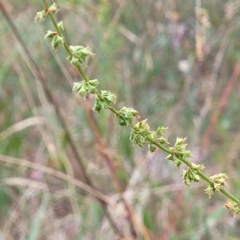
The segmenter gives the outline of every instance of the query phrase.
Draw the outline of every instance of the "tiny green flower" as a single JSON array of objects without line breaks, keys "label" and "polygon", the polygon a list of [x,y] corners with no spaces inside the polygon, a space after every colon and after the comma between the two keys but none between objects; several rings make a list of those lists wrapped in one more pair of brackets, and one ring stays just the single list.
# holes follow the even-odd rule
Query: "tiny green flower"
[{"label": "tiny green flower", "polygon": [[45,11],[48,13],[52,13],[53,14],[58,12],[57,6],[56,3],[54,3]]},{"label": "tiny green flower", "polygon": [[[134,144],[140,146],[140,147],[144,146],[145,143],[149,143],[149,140],[147,140],[147,136],[148,138],[151,134],[150,127],[147,122],[147,119],[146,119],[139,122],[134,126],[132,131],[130,135],[130,139],[133,143]],[[151,148],[153,151],[153,147],[151,147]]]},{"label": "tiny green flower", "polygon": [[166,138],[162,137],[161,137],[157,139],[159,143],[164,145],[165,144],[169,144],[169,143]]},{"label": "tiny green flower", "polygon": [[162,135],[166,132],[167,129],[168,131],[168,127],[159,126],[156,131],[157,134]]},{"label": "tiny green flower", "polygon": [[54,37],[59,34],[55,31],[48,30],[45,36],[44,37],[45,39],[50,38],[48,39],[53,39],[53,37]]},{"label": "tiny green flower", "polygon": [[60,23],[59,21],[57,25],[60,31],[64,31],[64,29],[63,22],[61,20]]},{"label": "tiny green flower", "polygon": [[[99,84],[99,83],[98,79],[92,79],[94,80],[89,80],[88,82],[90,86],[92,86],[95,90],[96,88]],[[93,92],[92,91],[92,93],[93,93]]]},{"label": "tiny green flower", "polygon": [[150,152],[155,152],[156,150],[156,146],[152,144],[150,144],[149,143],[148,148]]},{"label": "tiny green flower", "polygon": [[95,103],[93,107],[93,111],[94,110],[100,113],[102,110],[107,108],[111,105],[109,104],[115,104],[116,100],[116,95],[111,93],[110,91],[102,90],[101,91],[100,95],[96,94],[95,95]]},{"label": "tiny green flower", "polygon": [[181,138],[177,137],[174,147],[174,151],[179,152],[185,152],[186,150],[186,148],[187,144],[185,143],[187,139],[188,138]]},{"label": "tiny green flower", "polygon": [[119,110],[117,115],[116,116],[118,119],[120,125],[123,126],[130,126],[132,123],[133,118],[138,117],[139,117],[138,112],[135,110],[131,108],[129,108],[123,107],[123,108]]},{"label": "tiny green flower", "polygon": [[50,7],[44,10],[37,12],[36,16],[35,17],[35,21],[41,21],[45,20],[45,16],[46,18],[47,14],[52,13],[54,14],[55,13],[58,11],[56,3],[53,3]]},{"label": "tiny green flower", "polygon": [[225,205],[225,207],[231,211],[232,211],[234,217],[240,213],[240,202],[237,203],[229,200]]},{"label": "tiny green flower", "polygon": [[205,190],[205,192],[209,197],[210,198],[216,191],[220,191],[221,187],[225,186],[226,184],[227,186],[226,179],[228,179],[228,176],[224,173],[221,173],[214,175],[209,178],[213,181],[213,184],[208,186]]},{"label": "tiny green flower", "polygon": [[178,161],[187,161],[191,156],[191,154],[189,150],[186,150],[187,143],[186,145],[185,141],[186,143],[186,138],[181,138],[177,137],[176,141],[174,146],[169,148],[173,153],[168,155],[166,158],[166,159],[174,161],[175,165],[179,167],[181,163]]},{"label": "tiny green flower", "polygon": [[201,178],[200,179],[199,173],[203,171],[204,167],[205,166],[198,164],[200,165],[192,163],[192,167],[191,167],[187,170],[183,170],[183,180],[185,184],[189,186],[192,181],[199,182]]},{"label": "tiny green flower", "polygon": [[146,137],[142,136],[139,132],[135,132],[133,129],[130,135],[130,141],[135,145],[137,145],[141,147],[144,146],[147,141],[146,142]]},{"label": "tiny green flower", "polygon": [[208,186],[204,191],[208,196],[210,199],[211,197],[215,192],[215,189],[210,185],[208,185]]},{"label": "tiny green flower", "polygon": [[101,97],[103,97],[103,101],[104,101],[108,104],[115,104],[116,102],[116,95],[111,93],[110,91],[105,90],[101,90]]},{"label": "tiny green flower", "polygon": [[165,131],[167,129],[163,127],[159,127],[156,131],[152,131],[148,132],[151,134],[149,136],[152,140],[153,141],[160,144],[168,144],[168,143],[167,139],[162,136],[159,137],[158,135],[162,135]]},{"label": "tiny green flower", "polygon": [[51,42],[51,46],[56,49],[57,47],[64,44],[64,38],[61,36],[57,35],[53,37]]},{"label": "tiny green flower", "polygon": [[174,163],[174,164],[176,167],[180,167],[180,166],[182,163],[178,157],[174,155],[173,154],[173,159],[172,159]]},{"label": "tiny green flower", "polygon": [[[71,62],[70,63],[74,65],[75,66],[79,65],[77,64],[82,64],[86,65],[87,59],[87,57],[95,55],[91,52],[91,51],[89,47],[77,46],[69,46],[69,48],[72,54],[71,56],[69,55],[67,59]],[[73,57],[74,59],[72,62]]]},{"label": "tiny green flower", "polygon": [[47,38],[52,40],[51,42],[51,46],[56,49],[59,45],[63,45],[64,43],[64,38],[58,34],[58,33],[54,31],[48,30],[44,38],[47,39]]},{"label": "tiny green flower", "polygon": [[228,176],[224,173],[221,173],[214,175],[209,178],[214,182],[214,184],[221,186],[227,185],[226,183],[226,179],[228,179]]},{"label": "tiny green flower", "polygon": [[138,132],[146,136],[148,136],[150,133],[150,127],[148,123],[147,124],[147,119],[146,119],[144,120],[143,120],[137,123],[134,127],[134,131]]},{"label": "tiny green flower", "polygon": [[92,80],[90,80],[87,82],[83,81],[77,82],[73,84],[73,88],[72,90],[85,99],[86,95],[90,93],[95,93],[97,88],[97,86],[99,83],[100,82],[96,79]]},{"label": "tiny green flower", "polygon": [[73,84],[73,89],[71,89],[79,95],[83,97],[84,98],[87,96],[88,92],[84,81],[80,81],[82,82],[77,82]]},{"label": "tiny green flower", "polygon": [[47,14],[45,10],[41,11],[37,12],[37,13],[34,19],[36,22],[44,21]]},{"label": "tiny green flower", "polygon": [[79,62],[79,60],[75,57],[73,56],[70,61],[70,65],[71,64],[76,67],[78,66]]}]

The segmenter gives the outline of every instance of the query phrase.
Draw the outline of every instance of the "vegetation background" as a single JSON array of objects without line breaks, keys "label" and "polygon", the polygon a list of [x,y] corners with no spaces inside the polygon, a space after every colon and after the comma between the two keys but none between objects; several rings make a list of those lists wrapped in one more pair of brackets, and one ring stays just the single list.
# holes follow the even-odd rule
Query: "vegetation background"
[{"label": "vegetation background", "polygon": [[[189,148],[192,152],[194,162],[205,164],[208,176],[222,171],[230,177],[228,189],[239,198],[240,180],[240,123],[240,2],[232,0],[207,1],[111,0],[57,0],[60,8],[57,18],[63,21],[66,28],[66,40],[72,45],[78,44],[91,47],[96,56],[89,61],[86,72],[90,79],[99,78],[101,89],[110,90],[118,96],[117,108],[125,106],[138,110],[143,119],[147,118],[153,129],[161,125],[170,126],[167,135],[173,145],[177,136],[188,138]],[[33,1],[1,0],[14,22],[34,60],[47,80],[48,85],[65,118],[91,179],[99,191],[118,204],[118,208],[108,207],[117,223],[122,229],[126,229],[128,224],[122,214],[124,210],[101,152],[107,153],[113,163],[118,176],[125,188],[125,197],[134,207],[134,211],[148,229],[159,239],[207,239],[240,239],[240,218],[233,218],[223,206],[227,200],[222,195],[216,194],[210,199],[202,192],[206,184],[198,184],[188,189],[182,182],[180,170],[165,159],[165,154],[160,151],[151,154],[144,148],[133,147],[129,140],[130,129],[120,127],[112,114],[107,111],[99,115],[91,112],[92,102],[91,98],[84,102],[72,94],[72,83],[79,80],[78,72],[67,62],[65,51],[61,49],[56,53],[44,39],[45,31],[54,28],[49,20],[39,24],[33,22],[35,14],[44,8],[42,1]],[[67,140],[63,129],[41,86],[37,81],[20,45],[13,35],[8,23],[0,14],[0,112],[0,239],[114,239],[112,231],[98,203],[93,197],[73,184],[73,180],[82,181],[81,171]],[[29,161],[37,164],[35,169],[28,165]],[[104,149],[99,143],[100,139],[106,143]],[[64,182],[61,174],[65,176]]]}]

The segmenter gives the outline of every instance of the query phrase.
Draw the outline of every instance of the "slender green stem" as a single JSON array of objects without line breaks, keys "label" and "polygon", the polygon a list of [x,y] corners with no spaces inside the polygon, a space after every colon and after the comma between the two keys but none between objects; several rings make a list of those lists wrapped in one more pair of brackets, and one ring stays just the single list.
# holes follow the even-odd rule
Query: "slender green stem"
[{"label": "slender green stem", "polygon": [[[180,152],[176,152],[155,141],[151,138],[149,137],[145,138],[150,142],[155,145],[159,148],[165,152],[169,154],[174,154],[176,157],[177,155],[178,154],[183,154]],[[240,202],[239,200],[227,191],[221,188],[220,189],[219,191],[221,192],[230,199],[235,202],[238,203]],[[213,185],[214,183],[211,179],[201,172],[199,172],[199,176],[210,185]],[[77,68],[80,74],[87,83],[89,80],[82,69],[80,65]],[[49,14],[54,25],[58,33],[62,35],[62,34],[59,28],[58,27],[56,22],[52,15],[53,14]],[[108,109],[115,114],[115,115],[120,116],[119,112],[118,110],[114,108],[109,106]],[[178,159],[182,162],[189,167],[192,168],[192,163],[188,161],[183,159]],[[72,54],[67,43],[65,41],[64,43],[64,47],[71,57],[72,55]],[[102,99],[101,95],[97,92],[96,91],[96,95],[101,99]],[[134,130],[135,128],[132,124],[130,127]],[[47,8],[46,0],[43,0]],[[143,135],[142,135],[142,136],[146,137]]]},{"label": "slender green stem", "polygon": [[[62,36],[63,34],[62,32],[58,26],[58,25],[55,19],[51,13],[49,13],[49,15],[54,26],[58,34]],[[80,65],[78,65],[77,68],[79,72],[83,78],[85,82],[88,82],[89,80],[87,76],[85,74]],[[65,39],[64,40],[64,47],[68,53],[70,57],[71,56],[72,57],[73,55]],[[44,3],[46,8],[48,8],[48,3],[47,5],[46,0],[43,0]]]},{"label": "slender green stem", "polygon": [[227,191],[223,189],[220,189],[221,192],[230,199],[235,202],[238,203],[240,202],[237,198]]},{"label": "slender green stem", "polygon": [[[159,148],[163,150],[165,152],[169,154],[173,154],[178,155],[176,154],[181,154],[181,152],[175,152],[159,143],[153,140],[153,139],[149,137],[145,138],[150,142],[155,145]],[[230,193],[227,191],[221,188],[220,191],[221,192],[226,196],[233,201],[237,203],[239,203],[239,200]],[[203,173],[201,172],[199,172],[199,176],[205,181],[209,184],[212,185],[215,183],[208,177]],[[192,166],[191,162],[188,161],[183,159],[178,159],[186,165],[191,168]],[[119,112],[114,108],[113,107],[109,107],[110,111],[112,111],[115,115],[120,116]],[[136,129],[135,128],[132,124],[131,127],[132,129]]]},{"label": "slender green stem", "polygon": [[[182,154],[179,152],[175,152],[175,153],[171,150],[167,148],[159,143],[156,142],[149,137],[147,137],[147,140],[152,143],[154,144],[161,149],[167,153],[172,154]],[[226,196],[233,201],[237,203],[239,202],[239,200],[227,191],[221,188],[220,191]],[[199,176],[205,181],[209,184],[211,185],[215,184],[214,183],[211,179],[201,172],[199,172]],[[186,165],[191,168],[192,166],[191,162],[187,161],[188,160],[178,159]]]}]

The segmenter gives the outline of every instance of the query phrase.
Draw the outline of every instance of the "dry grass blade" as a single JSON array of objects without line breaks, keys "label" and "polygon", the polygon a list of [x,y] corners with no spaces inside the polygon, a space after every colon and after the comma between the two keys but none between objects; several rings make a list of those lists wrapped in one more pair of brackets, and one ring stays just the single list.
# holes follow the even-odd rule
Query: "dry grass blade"
[{"label": "dry grass blade", "polygon": [[90,194],[106,203],[107,205],[112,206],[112,207],[116,205],[111,199],[98,191],[92,188],[86,184],[67,175],[63,173],[48,167],[40,165],[39,164],[30,162],[24,159],[20,159],[7,156],[0,155],[0,161],[7,163],[13,164],[17,164],[28,168],[31,168],[56,177],[68,182],[82,189]]}]

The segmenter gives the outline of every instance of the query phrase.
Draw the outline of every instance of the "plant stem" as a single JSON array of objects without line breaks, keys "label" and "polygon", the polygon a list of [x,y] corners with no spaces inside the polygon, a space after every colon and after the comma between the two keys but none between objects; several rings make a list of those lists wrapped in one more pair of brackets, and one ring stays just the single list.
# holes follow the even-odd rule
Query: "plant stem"
[{"label": "plant stem", "polygon": [[[21,46],[28,62],[31,67],[33,73],[40,83],[49,101],[53,107],[58,118],[61,124],[66,137],[73,152],[75,159],[77,159],[78,163],[80,166],[81,173],[84,179],[87,183],[88,185],[94,189],[96,189],[93,185],[89,178],[85,169],[79,148],[76,145],[71,135],[67,122],[66,122],[64,117],[61,112],[60,108],[55,100],[52,95],[47,85],[47,82],[43,75],[42,75],[40,70],[35,62],[32,57],[31,54],[25,45],[13,21],[1,2],[0,3],[0,10],[3,14],[4,17],[8,23],[15,37]],[[108,219],[110,223],[110,224],[114,230],[119,236],[123,236],[122,232],[120,231],[109,214],[107,208],[107,204],[103,201],[102,200],[97,198],[99,202],[102,207],[104,213]]]},{"label": "plant stem", "polygon": [[[62,33],[58,26],[57,22],[56,21],[50,12],[49,15],[54,26],[56,30],[59,35],[62,35]],[[85,74],[80,65],[78,65],[77,68],[79,72],[83,78],[85,82],[88,82],[89,80],[87,76]],[[67,43],[65,39],[64,40],[64,46],[70,57],[74,56],[73,55],[70,49],[68,44]],[[46,8],[48,8],[48,3],[47,5],[46,0],[43,0],[44,3]]]},{"label": "plant stem", "polygon": [[[122,194],[124,190],[123,186],[122,185],[117,176],[116,172],[112,163],[108,156],[105,154],[108,166],[116,187],[118,191],[120,194],[121,199],[125,206],[128,214],[127,220],[128,218],[129,222],[129,223],[132,235],[135,240],[137,237],[137,235],[136,231],[134,227],[134,223],[136,218],[132,207],[127,201]],[[62,33],[57,24],[57,23],[51,13],[49,13],[50,18],[59,35],[62,35]],[[80,65],[78,65],[77,68],[80,74],[83,78],[85,82],[88,82],[89,80],[82,69]],[[66,50],[71,57],[73,56],[68,44],[66,42],[64,38],[64,46]],[[113,225],[113,221],[109,214],[108,213],[104,211],[111,224],[114,228],[116,231],[117,227]],[[149,239],[146,233],[147,232],[143,230],[144,233],[142,234],[146,236],[145,240],[146,239]],[[47,5],[46,0],[43,0],[43,1],[45,5],[47,9],[48,7],[48,3]],[[122,236],[122,232],[121,234],[119,230],[118,232],[119,235]],[[92,184],[90,181],[88,181],[89,185]],[[142,227],[141,229],[145,228],[143,227],[145,226],[141,226]],[[99,97],[101,98],[100,94]]]},{"label": "plant stem", "polygon": [[[176,152],[170,149],[155,141],[151,138],[150,137],[146,137],[147,140],[165,152],[169,154],[173,154],[173,155],[177,156],[177,154],[181,154],[181,152]],[[239,204],[239,200],[230,193],[227,191],[221,188],[218,190],[234,202]],[[212,186],[213,186],[214,182],[202,172],[199,172],[199,176],[205,181]],[[84,81],[88,82],[89,80],[82,69],[80,65],[78,65],[77,68]],[[51,13],[49,14],[52,21],[59,34],[62,34],[56,23],[55,19],[53,18]],[[190,168],[192,168],[192,163],[188,161],[183,159],[178,159]],[[115,114],[115,115],[120,116],[118,110],[112,107],[108,107],[109,110]],[[71,57],[72,55],[72,54],[67,43],[65,41],[64,43],[64,47]],[[102,99],[101,95],[97,92],[96,91],[97,96],[101,99]],[[130,127],[134,130],[135,128],[132,124]],[[47,8],[46,0],[43,0],[46,6]],[[121,192],[120,188],[118,188],[120,192]],[[145,137],[142,133],[141,135]]]}]

